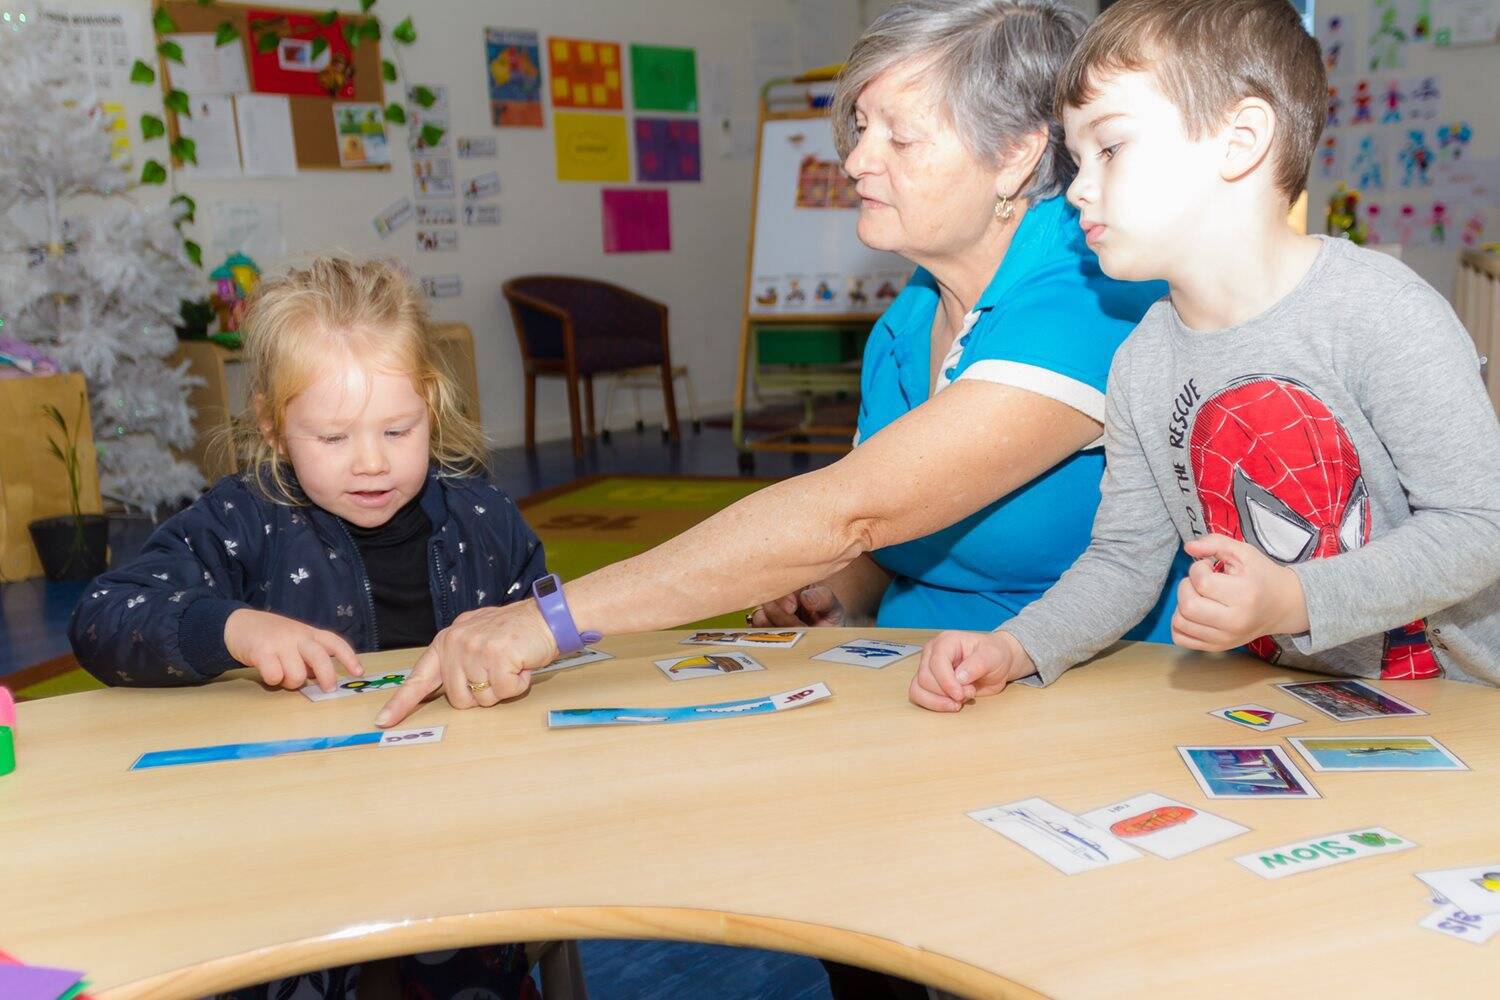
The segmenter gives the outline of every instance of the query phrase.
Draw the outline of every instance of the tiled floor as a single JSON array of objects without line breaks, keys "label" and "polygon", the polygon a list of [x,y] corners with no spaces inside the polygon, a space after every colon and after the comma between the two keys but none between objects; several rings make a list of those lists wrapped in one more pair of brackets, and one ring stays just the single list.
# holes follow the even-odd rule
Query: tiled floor
[{"label": "tiled floor", "polygon": [[[824,1000],[830,995],[821,965],[811,958],[759,950],[653,941],[590,941],[580,943],[590,1000]],[[696,436],[686,427],[683,442],[663,445],[658,428],[649,427],[643,432],[615,432],[610,443],[593,442],[583,460],[574,460],[568,441],[543,443],[530,455],[522,448],[501,449],[494,454],[493,475],[497,483],[518,498],[587,475],[615,473],[654,475],[738,475],[736,456],[727,430],[707,427]],[[68,652],[65,627],[72,608],[87,584],[32,581],[0,585],[0,675]],[[832,456],[796,456],[769,454],[758,457],[755,475],[784,478],[830,462]],[[150,525],[128,526],[111,537],[116,558],[127,558],[143,542]]]}]

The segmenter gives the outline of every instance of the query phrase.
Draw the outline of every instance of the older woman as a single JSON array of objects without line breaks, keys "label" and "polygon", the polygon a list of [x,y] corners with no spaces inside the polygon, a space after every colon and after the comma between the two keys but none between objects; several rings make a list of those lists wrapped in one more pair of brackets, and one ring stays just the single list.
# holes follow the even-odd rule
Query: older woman
[{"label": "older woman", "polygon": [[[909,0],[881,15],[854,48],[838,86],[833,113],[835,136],[861,198],[857,233],[868,246],[898,252],[919,266],[873,331],[866,350],[857,448],[832,466],[769,486],[654,549],[568,583],[565,593],[468,613],[439,635],[377,721],[393,725],[441,685],[454,707],[488,706],[526,691],[530,674],[589,632],[612,634],[665,628],[791,594],[758,610],[756,623],[875,623],[896,626],[992,628],[1043,593],[1087,546],[1105,464],[1100,444],[1106,378],[1113,352],[1165,286],[1121,283],[1103,275],[1062,192],[1073,171],[1053,109],[1054,80],[1084,26],[1080,14],[1054,0]],[[1134,636],[1167,639],[1170,610],[1159,609]],[[1158,594],[1140,594],[1142,614],[1158,601]]]}]

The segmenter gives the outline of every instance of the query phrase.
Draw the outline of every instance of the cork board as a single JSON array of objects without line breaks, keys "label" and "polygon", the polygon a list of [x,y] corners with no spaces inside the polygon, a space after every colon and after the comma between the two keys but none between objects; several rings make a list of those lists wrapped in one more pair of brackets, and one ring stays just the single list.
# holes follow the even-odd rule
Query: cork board
[{"label": "cork board", "polygon": [[[335,103],[347,101],[385,104],[381,67],[380,43],[361,42],[352,48],[353,93],[336,99],[330,96],[297,94],[288,95],[297,166],[299,170],[360,170],[389,171],[389,164],[341,166],[332,108]],[[246,64],[246,78],[255,81],[250,52],[255,42],[250,29],[251,11],[305,18],[322,12],[257,4],[219,3],[204,5],[192,0],[167,0],[159,5],[176,21],[178,33],[214,33],[225,20],[235,25],[240,36],[237,42]],[[172,64],[159,57],[159,76],[164,92],[169,89]],[[175,141],[179,134],[176,112],[168,110],[165,115],[170,138]],[[347,13],[334,22],[335,31],[344,20],[360,24],[366,18],[358,13]]]}]

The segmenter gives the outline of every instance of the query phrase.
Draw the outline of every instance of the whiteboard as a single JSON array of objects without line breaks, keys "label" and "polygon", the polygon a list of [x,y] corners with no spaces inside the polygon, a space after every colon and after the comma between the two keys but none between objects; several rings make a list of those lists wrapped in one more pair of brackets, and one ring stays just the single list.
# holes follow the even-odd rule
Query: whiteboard
[{"label": "whiteboard", "polygon": [[841,171],[827,117],[767,120],[762,123],[750,286],[746,311],[752,316],[815,316],[819,314],[879,315],[900,290],[914,266],[896,254],[868,249],[857,237],[858,199],[851,180]]}]

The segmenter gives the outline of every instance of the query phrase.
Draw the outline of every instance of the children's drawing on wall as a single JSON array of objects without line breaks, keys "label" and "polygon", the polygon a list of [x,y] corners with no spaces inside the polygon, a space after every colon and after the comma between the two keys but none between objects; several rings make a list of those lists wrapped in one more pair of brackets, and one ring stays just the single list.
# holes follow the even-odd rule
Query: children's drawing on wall
[{"label": "children's drawing on wall", "polygon": [[1405,50],[1410,38],[1409,31],[1401,15],[1400,0],[1374,0],[1370,10],[1371,20],[1371,30],[1368,40],[1368,59],[1367,68],[1371,71],[1399,69],[1405,66]]},{"label": "children's drawing on wall", "polygon": [[1456,121],[1438,126],[1435,133],[1440,158],[1445,162],[1455,162],[1461,159],[1473,136],[1472,130],[1466,121]]},{"label": "children's drawing on wall", "polygon": [[1371,80],[1361,78],[1357,81],[1352,98],[1354,110],[1351,124],[1356,125],[1367,124],[1373,124],[1373,94]]},{"label": "children's drawing on wall", "polygon": [[1417,186],[1426,187],[1431,185],[1432,152],[1426,141],[1425,131],[1421,129],[1407,130],[1407,138],[1397,154],[1402,170],[1400,185],[1406,188]]},{"label": "children's drawing on wall", "polygon": [[1341,14],[1321,16],[1318,20],[1317,39],[1322,49],[1326,73],[1331,76],[1355,62],[1351,50],[1354,33],[1350,16]]},{"label": "children's drawing on wall", "polygon": [[1367,244],[1378,244],[1387,242],[1384,223],[1385,217],[1385,208],[1381,203],[1371,202],[1365,206],[1365,229]]},{"label": "children's drawing on wall", "polygon": [[1368,134],[1360,137],[1357,148],[1351,161],[1349,173],[1353,176],[1355,187],[1363,191],[1383,190],[1385,186],[1384,175],[1385,149],[1383,137],[1375,134]]},{"label": "children's drawing on wall", "polygon": [[1404,114],[1407,121],[1420,121],[1433,120],[1437,116],[1442,96],[1440,78],[1435,75],[1420,75],[1412,78],[1408,85],[1406,106]]},{"label": "children's drawing on wall", "polygon": [[1384,95],[1382,101],[1383,108],[1381,118],[1381,124],[1396,124],[1402,121],[1402,108],[1406,98],[1402,77],[1393,77],[1386,80],[1383,85]]},{"label": "children's drawing on wall", "polygon": [[1342,94],[1342,85],[1336,82],[1330,82],[1327,87],[1328,98],[1325,128],[1341,127],[1343,123],[1343,112],[1344,100]]}]

